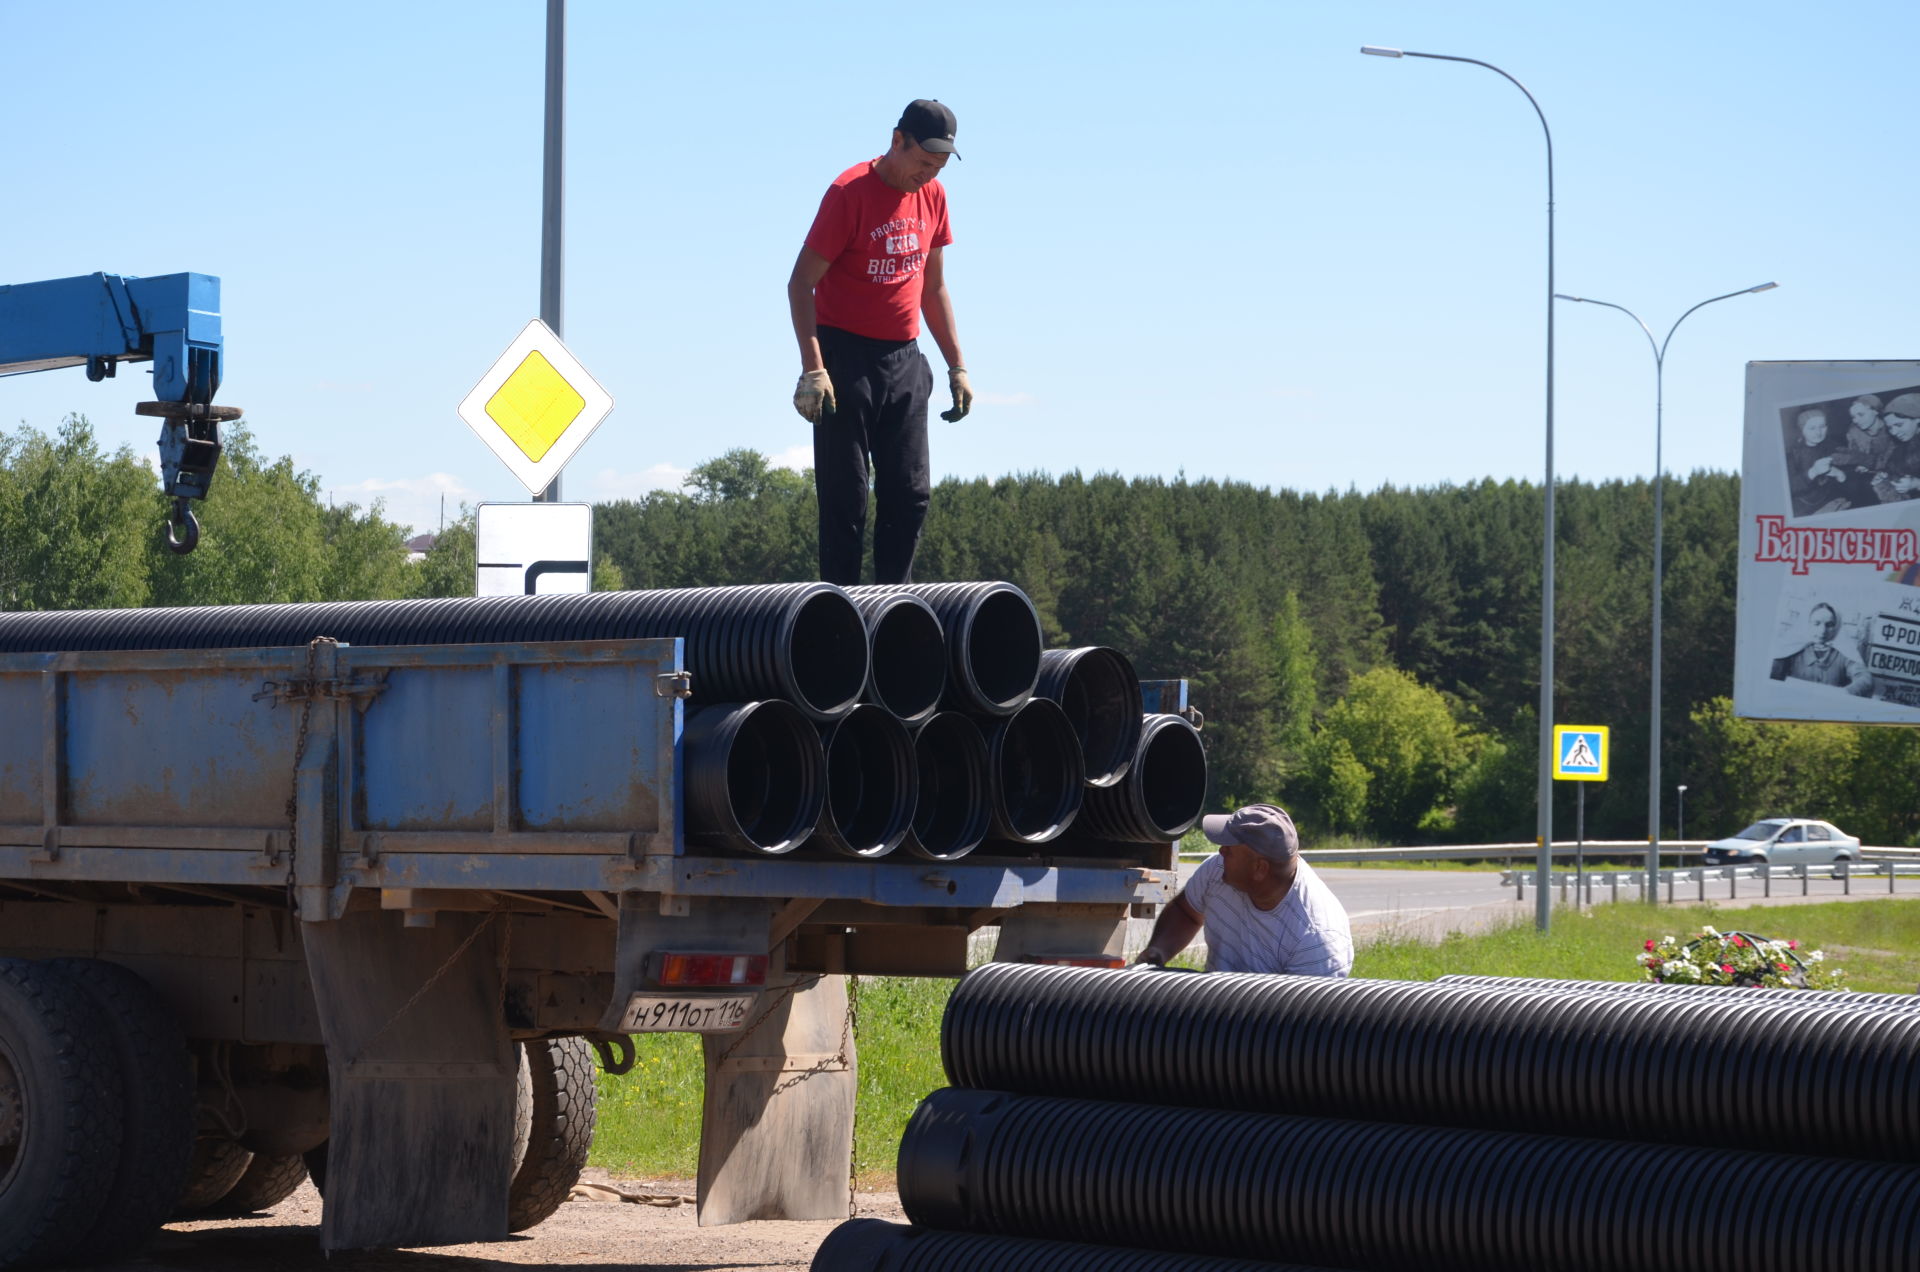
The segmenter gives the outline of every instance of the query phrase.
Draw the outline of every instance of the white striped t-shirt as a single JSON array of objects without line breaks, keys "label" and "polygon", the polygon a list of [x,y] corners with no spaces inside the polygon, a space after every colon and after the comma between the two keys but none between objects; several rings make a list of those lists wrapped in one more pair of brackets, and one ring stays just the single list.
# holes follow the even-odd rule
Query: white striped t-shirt
[{"label": "white striped t-shirt", "polygon": [[1301,859],[1293,886],[1281,903],[1271,910],[1259,910],[1247,896],[1223,880],[1223,860],[1217,853],[1197,867],[1181,895],[1203,919],[1208,971],[1272,973],[1345,977],[1350,974],[1353,956],[1348,917],[1343,906],[1308,863]]}]

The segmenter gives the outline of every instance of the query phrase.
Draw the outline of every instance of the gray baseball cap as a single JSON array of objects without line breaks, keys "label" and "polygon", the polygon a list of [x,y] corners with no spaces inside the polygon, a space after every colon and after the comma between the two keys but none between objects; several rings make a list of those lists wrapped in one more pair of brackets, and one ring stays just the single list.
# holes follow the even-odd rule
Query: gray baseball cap
[{"label": "gray baseball cap", "polygon": [[1284,809],[1272,804],[1252,804],[1241,808],[1231,814],[1211,815],[1201,818],[1201,830],[1207,839],[1219,845],[1242,844],[1268,860],[1284,864],[1299,852],[1299,837],[1293,821]]}]

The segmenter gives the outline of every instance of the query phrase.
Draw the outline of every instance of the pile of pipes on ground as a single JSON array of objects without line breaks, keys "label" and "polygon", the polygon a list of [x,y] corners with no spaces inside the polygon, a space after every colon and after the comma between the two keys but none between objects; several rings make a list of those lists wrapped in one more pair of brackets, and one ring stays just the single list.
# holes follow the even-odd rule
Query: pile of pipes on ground
[{"label": "pile of pipes on ground", "polygon": [[1096,852],[1103,845],[1177,840],[1199,817],[1205,797],[1206,763],[1198,731],[1180,715],[1143,713],[1141,685],[1126,656],[1103,646],[1045,651],[1040,621],[1028,596],[1005,581],[850,588],[818,583],[562,595],[0,614],[0,653],[300,646],[322,636],[361,646],[680,638],[692,689],[683,736],[685,838],[698,847],[760,855],[807,851],[872,860],[902,849],[917,858],[951,862],[991,839],[1004,851]]},{"label": "pile of pipes on ground", "polygon": [[832,1232],[812,1263],[816,1272],[936,1272],[953,1269],[1209,1272],[1257,1268],[1559,1272],[1912,1272],[1920,1255],[1920,1003],[1906,996],[1655,986],[1636,992],[1578,982],[1421,983],[990,964],[957,986],[942,1022],[942,1054],[951,1084],[919,1105],[899,1147],[899,1194],[911,1227],[858,1219]]}]

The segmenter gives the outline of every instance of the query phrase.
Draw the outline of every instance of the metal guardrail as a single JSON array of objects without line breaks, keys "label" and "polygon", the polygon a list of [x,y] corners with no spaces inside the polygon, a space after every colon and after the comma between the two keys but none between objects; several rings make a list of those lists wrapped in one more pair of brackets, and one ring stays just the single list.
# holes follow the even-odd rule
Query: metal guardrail
[{"label": "metal guardrail", "polygon": [[[1493,844],[1399,847],[1333,850],[1303,850],[1301,855],[1311,862],[1326,864],[1350,862],[1444,860],[1483,860],[1537,857],[1537,846],[1532,842]],[[1573,858],[1580,854],[1615,856],[1630,852],[1644,854],[1648,846],[1645,840],[1623,841],[1556,841],[1553,846],[1553,856]],[[1678,856],[1701,853],[1708,841],[1662,841],[1660,854]]]},{"label": "metal guardrail", "polygon": [[[1301,855],[1311,862],[1327,864],[1347,862],[1450,860],[1534,859],[1538,852],[1533,842],[1327,850],[1303,850]],[[1556,841],[1553,846],[1553,857],[1645,855],[1648,845],[1645,840],[1591,841]],[[1920,848],[1860,847],[1862,858],[1920,862]],[[1698,857],[1710,841],[1662,840],[1659,851],[1662,857]]]},{"label": "metal guardrail", "polygon": [[[1695,886],[1697,901],[1706,901],[1708,880],[1726,880],[1729,899],[1739,899],[1740,879],[1761,879],[1761,897],[1772,897],[1774,880],[1800,881],[1800,896],[1810,896],[1810,883],[1815,874],[1842,881],[1842,895],[1851,895],[1855,878],[1886,878],[1888,895],[1895,895],[1899,878],[1920,878],[1920,862],[1885,860],[1868,862],[1806,863],[1772,866],[1726,866],[1660,870],[1659,881],[1666,886],[1668,903],[1674,903],[1680,884]],[[1619,901],[1622,884],[1643,896],[1647,879],[1645,870],[1549,873],[1548,886],[1558,888],[1563,905],[1571,895],[1575,903],[1592,904],[1595,888],[1609,889],[1611,901]],[[1514,870],[1501,872],[1502,886],[1515,886],[1517,900],[1525,901],[1527,888],[1535,885],[1537,872]]]}]

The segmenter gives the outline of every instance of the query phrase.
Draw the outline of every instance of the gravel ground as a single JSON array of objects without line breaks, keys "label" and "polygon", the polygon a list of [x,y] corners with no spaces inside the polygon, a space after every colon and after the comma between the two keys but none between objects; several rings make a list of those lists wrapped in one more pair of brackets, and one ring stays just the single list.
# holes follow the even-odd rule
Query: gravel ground
[{"label": "gravel ground", "polygon": [[[767,1272],[808,1267],[815,1250],[837,1221],[807,1222],[767,1221],[708,1228],[696,1226],[693,1205],[664,1206],[571,1200],[546,1222],[502,1242],[414,1250],[337,1253],[328,1259],[318,1249],[321,1199],[309,1183],[273,1210],[252,1218],[173,1223],[164,1229],[140,1258],[97,1267],[96,1272],[155,1272],[162,1269],[223,1272],[471,1272],[541,1266],[645,1272]],[[588,1170],[585,1180],[658,1195],[692,1194],[692,1181],[613,1181],[601,1170]],[[859,1194],[858,1215],[904,1221],[897,1194]]]}]

